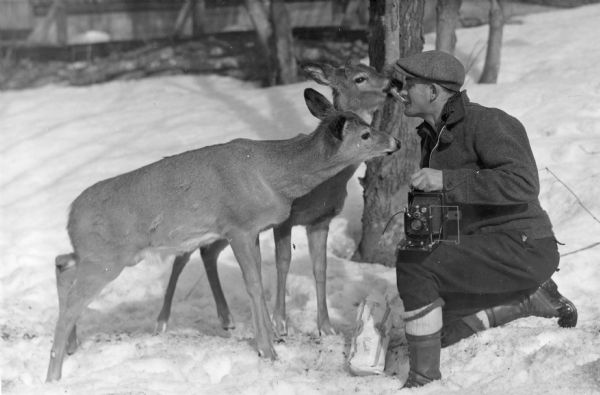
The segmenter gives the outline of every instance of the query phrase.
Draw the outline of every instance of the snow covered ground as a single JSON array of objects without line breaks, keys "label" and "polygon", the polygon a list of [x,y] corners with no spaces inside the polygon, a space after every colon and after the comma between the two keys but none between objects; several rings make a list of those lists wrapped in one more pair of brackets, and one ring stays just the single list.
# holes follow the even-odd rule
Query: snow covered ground
[{"label": "snow covered ground", "polygon": [[[349,261],[360,225],[361,191],[355,178],[349,185],[350,194],[344,213],[333,222],[329,245],[328,295],[331,318],[340,335],[319,338],[316,334],[316,300],[306,238],[301,227],[293,231],[295,248],[288,284],[288,306],[290,334],[285,342],[274,345],[280,358],[274,362],[259,359],[254,351],[249,302],[237,264],[229,248],[223,252],[219,268],[225,291],[238,327],[230,333],[221,330],[200,257],[195,256],[181,276],[168,333],[152,335],[171,265],[150,260],[128,269],[101,294],[79,320],[80,350],[65,360],[62,381],[50,384],[44,382],[58,308],[54,271],[54,256],[72,251],[65,229],[68,205],[87,185],[179,152],[240,137],[260,139],[287,138],[313,129],[317,123],[303,106],[302,91],[308,85],[329,93],[310,82],[264,90],[233,79],[211,76],[177,76],[76,88],[51,86],[38,89],[0,93],[1,168],[0,181],[0,248],[2,291],[2,352],[1,360],[2,392],[9,394],[336,394],[393,394],[400,388],[403,378],[385,376],[351,377],[343,366],[357,302],[372,289],[395,291],[394,269]],[[560,329],[552,319],[527,318],[474,336],[442,351],[443,380],[406,393],[435,394],[600,394],[600,246],[584,249],[600,241],[600,6],[590,6],[527,16],[505,28],[501,72],[498,85],[475,85],[482,68],[487,27],[458,31],[458,55],[469,68],[466,88],[473,101],[503,109],[521,119],[527,128],[537,160],[542,184],[541,201],[552,218],[562,254],[561,271],[554,276],[560,290],[578,306],[580,318],[576,329]],[[268,304],[274,303],[275,277],[272,236],[269,231],[261,236],[264,284]],[[429,49],[435,39],[428,35]]]}]

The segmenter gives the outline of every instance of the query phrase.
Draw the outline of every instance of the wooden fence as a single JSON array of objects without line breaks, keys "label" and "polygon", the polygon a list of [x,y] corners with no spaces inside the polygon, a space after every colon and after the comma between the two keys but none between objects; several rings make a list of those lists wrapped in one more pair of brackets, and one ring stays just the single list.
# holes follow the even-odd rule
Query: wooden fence
[{"label": "wooden fence", "polygon": [[[0,0],[0,37],[10,37],[15,40],[32,44],[55,45],[64,45],[113,41],[146,40],[176,36],[188,37],[193,35],[254,30],[242,0]],[[293,27],[325,27],[344,26],[355,29],[365,28],[367,23],[366,16],[367,0],[286,0]]]},{"label": "wooden fence", "polygon": [[33,8],[28,1],[20,0],[0,0],[0,30],[9,31],[23,31],[30,30],[34,23]]}]

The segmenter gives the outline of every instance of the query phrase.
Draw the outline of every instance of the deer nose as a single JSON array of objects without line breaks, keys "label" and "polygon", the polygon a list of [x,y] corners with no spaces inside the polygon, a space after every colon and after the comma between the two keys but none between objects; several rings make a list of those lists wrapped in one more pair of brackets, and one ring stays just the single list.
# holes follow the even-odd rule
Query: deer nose
[{"label": "deer nose", "polygon": [[392,136],[390,136],[390,151],[388,151],[388,155],[390,155],[395,152],[399,150],[401,147],[401,142],[396,138]]}]

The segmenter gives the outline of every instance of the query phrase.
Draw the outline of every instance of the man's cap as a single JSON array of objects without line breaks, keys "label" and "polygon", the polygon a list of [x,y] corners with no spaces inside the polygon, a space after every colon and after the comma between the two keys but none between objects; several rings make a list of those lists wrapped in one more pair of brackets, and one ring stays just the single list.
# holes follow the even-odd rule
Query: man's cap
[{"label": "man's cap", "polygon": [[434,82],[452,91],[459,92],[465,80],[465,68],[459,60],[452,55],[441,51],[434,50],[430,50],[399,59],[393,66],[393,73]]}]

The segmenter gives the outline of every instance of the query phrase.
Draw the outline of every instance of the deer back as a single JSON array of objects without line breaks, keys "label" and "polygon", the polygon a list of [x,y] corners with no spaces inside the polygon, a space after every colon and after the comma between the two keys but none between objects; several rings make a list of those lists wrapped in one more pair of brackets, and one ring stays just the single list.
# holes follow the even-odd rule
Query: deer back
[{"label": "deer back", "polygon": [[242,229],[252,232],[257,232],[284,221],[289,215],[292,201],[304,195],[345,168],[376,156],[395,151],[398,147],[396,141],[388,135],[374,130],[354,113],[335,111],[332,106],[308,96],[307,103],[322,121],[313,133],[286,140],[261,141],[238,139],[224,144],[214,145],[172,156],[130,172],[99,182],[86,190],[72,203],[68,228],[75,250],[105,251],[107,245],[117,245],[132,251],[148,248],[172,248],[177,252],[191,250],[201,244],[225,237],[231,229]]}]

